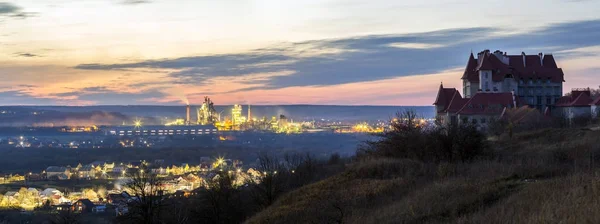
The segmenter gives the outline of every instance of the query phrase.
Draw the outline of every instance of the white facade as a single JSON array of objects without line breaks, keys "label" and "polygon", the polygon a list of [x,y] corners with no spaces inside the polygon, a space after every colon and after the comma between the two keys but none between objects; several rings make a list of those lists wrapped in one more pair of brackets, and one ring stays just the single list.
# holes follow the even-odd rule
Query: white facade
[{"label": "white facade", "polygon": [[568,119],[573,119],[579,117],[589,117],[591,113],[590,107],[584,107],[564,107],[560,108],[562,109],[563,116]]}]

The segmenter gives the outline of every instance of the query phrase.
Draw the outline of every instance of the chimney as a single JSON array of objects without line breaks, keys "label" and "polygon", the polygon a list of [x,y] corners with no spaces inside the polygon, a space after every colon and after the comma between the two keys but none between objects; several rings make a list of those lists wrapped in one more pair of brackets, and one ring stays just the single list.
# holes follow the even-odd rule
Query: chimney
[{"label": "chimney", "polygon": [[522,54],[523,66],[526,67],[526,55],[523,51],[522,53],[521,56]]},{"label": "chimney", "polygon": [[188,124],[192,123],[190,121],[190,106],[188,103],[186,106],[186,119],[185,123]]},{"label": "chimney", "polygon": [[538,55],[540,59],[540,65],[543,66],[543,54],[541,51]]},{"label": "chimney", "polygon": [[249,103],[248,108],[248,122],[251,122],[252,120],[251,106]]}]

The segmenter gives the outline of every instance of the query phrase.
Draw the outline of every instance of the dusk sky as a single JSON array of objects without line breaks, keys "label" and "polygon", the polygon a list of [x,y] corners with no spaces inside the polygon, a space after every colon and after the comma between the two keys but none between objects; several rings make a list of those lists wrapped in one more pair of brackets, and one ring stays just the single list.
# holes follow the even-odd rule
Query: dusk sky
[{"label": "dusk sky", "polygon": [[413,1],[391,0],[310,0],[296,1],[274,0],[20,0],[0,1],[0,105],[130,105],[134,104],[177,105],[188,99],[193,104],[199,104],[205,96],[210,96],[216,104],[316,104],[339,105],[432,105],[441,81],[448,87],[461,88],[461,77],[470,52],[499,49],[514,54],[553,53],[565,73],[564,93],[575,87],[598,87],[600,80],[600,1],[596,0],[431,0]]}]

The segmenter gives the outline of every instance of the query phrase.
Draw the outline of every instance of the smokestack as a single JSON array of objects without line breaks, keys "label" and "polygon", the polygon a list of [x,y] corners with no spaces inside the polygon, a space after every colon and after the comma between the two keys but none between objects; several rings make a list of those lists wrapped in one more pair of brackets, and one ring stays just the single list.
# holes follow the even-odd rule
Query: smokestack
[{"label": "smokestack", "polygon": [[190,104],[186,105],[186,124],[190,124],[191,123],[190,118],[190,105],[188,105]]},{"label": "smokestack", "polygon": [[251,106],[249,103],[248,108],[248,122],[251,122],[252,120]]}]

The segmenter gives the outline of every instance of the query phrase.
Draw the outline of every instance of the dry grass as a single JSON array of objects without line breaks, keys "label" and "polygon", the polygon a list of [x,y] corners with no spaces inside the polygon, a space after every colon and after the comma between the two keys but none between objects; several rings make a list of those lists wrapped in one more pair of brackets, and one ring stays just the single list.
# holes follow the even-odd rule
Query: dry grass
[{"label": "dry grass", "polygon": [[491,143],[496,151],[494,158],[470,163],[456,163],[426,164],[409,160],[380,159],[360,162],[349,167],[345,172],[322,181],[301,188],[283,196],[273,205],[250,219],[247,223],[600,223],[600,190],[600,181],[596,172],[600,172],[600,132],[577,130],[558,130],[548,129],[514,136],[511,140],[501,139]]}]

